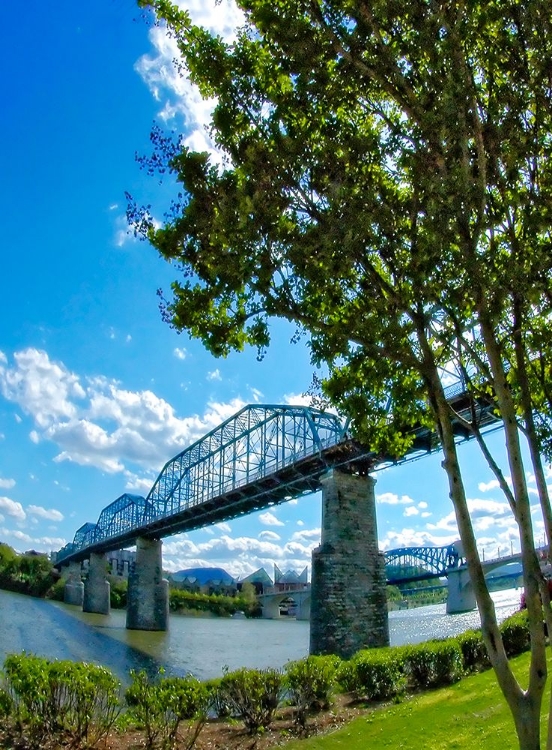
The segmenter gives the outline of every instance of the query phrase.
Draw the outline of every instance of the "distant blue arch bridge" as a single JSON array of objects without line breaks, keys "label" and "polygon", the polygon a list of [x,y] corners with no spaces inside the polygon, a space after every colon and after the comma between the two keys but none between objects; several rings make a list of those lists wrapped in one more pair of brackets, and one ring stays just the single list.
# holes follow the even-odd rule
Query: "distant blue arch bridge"
[{"label": "distant blue arch bridge", "polygon": [[[413,445],[400,461],[373,451],[350,437],[346,425],[336,415],[305,406],[283,405],[248,405],[166,463],[146,497],[124,493],[102,511],[96,523],[86,523],[77,530],[73,540],[58,552],[56,563],[78,562],[93,553],[102,553],[130,546],[139,538],[159,539],[172,534],[189,531],[244,515],[319,490],[321,477],[332,468],[363,475],[388,465],[418,458],[439,448],[438,436],[426,427],[415,430]],[[462,420],[472,421],[473,417],[471,400],[461,384],[447,388],[446,395],[459,418],[455,424],[457,440],[471,437]],[[491,400],[477,404],[478,427],[485,431],[502,425],[493,412],[493,404]],[[431,553],[424,561],[432,567]]]}]

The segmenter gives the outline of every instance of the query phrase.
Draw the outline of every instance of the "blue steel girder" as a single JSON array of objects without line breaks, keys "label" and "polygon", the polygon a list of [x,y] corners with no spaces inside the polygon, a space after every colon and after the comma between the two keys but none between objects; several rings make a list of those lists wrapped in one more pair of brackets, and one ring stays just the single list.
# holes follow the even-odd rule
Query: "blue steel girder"
[{"label": "blue steel girder", "polygon": [[[391,569],[392,573],[387,575],[387,583],[395,583],[407,581],[413,581],[445,576],[448,570],[457,566],[460,561],[454,545],[439,547],[413,547],[390,550],[384,553],[386,567]],[[396,570],[400,568],[400,573]]]},{"label": "blue steel girder", "polygon": [[77,530],[74,537],[73,544],[76,549],[81,549],[88,546],[96,541],[98,525],[91,523],[86,523]]},{"label": "blue steel girder", "polygon": [[96,525],[95,537],[94,541],[97,542],[110,537],[119,535],[132,528],[142,525],[144,521],[144,514],[146,499],[138,495],[124,494],[102,510]]},{"label": "blue steel girder", "polygon": [[337,416],[302,406],[249,405],[168,462],[159,475],[146,499],[146,521],[152,521],[195,506],[264,477],[307,456],[319,453],[327,446],[337,444],[342,438],[343,428]]}]

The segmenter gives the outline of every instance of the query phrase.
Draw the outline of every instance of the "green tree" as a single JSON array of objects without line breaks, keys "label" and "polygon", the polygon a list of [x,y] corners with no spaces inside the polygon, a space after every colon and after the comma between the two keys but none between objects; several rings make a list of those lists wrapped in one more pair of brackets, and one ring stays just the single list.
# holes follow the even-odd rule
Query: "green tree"
[{"label": "green tree", "polygon": [[[552,304],[550,247],[552,168],[552,36],[549,4],[543,0],[444,1],[238,0],[248,19],[231,45],[193,24],[188,14],[165,0],[147,0],[179,46],[182,67],[205,97],[214,97],[213,136],[225,159],[222,166],[154,129],[154,154],[141,162],[150,171],[171,172],[182,185],[161,229],[156,229],[149,209],[129,203],[129,218],[165,259],[180,266],[184,275],[172,285],[172,299],[162,301],[165,318],[174,327],[202,340],[216,356],[251,344],[262,350],[270,344],[270,320],[282,316],[308,335],[313,363],[328,366],[321,392],[351,418],[355,435],[376,450],[400,457],[412,443],[414,427],[433,427],[441,442],[450,491],[482,621],[483,635],[490,659],[513,716],[521,749],[540,748],[539,716],[546,679],[544,618],[552,626],[548,597],[535,550],[521,439],[527,437],[550,544],[552,515],[539,451],[550,435],[549,326]],[[531,666],[527,690],[520,686],[510,668],[480,562],[456,450],[457,432],[473,434],[500,483],[519,528],[531,645]],[[511,488],[479,429],[481,410],[486,404],[504,423]],[[446,400],[441,375],[455,366],[470,395],[466,409],[458,415]]]}]

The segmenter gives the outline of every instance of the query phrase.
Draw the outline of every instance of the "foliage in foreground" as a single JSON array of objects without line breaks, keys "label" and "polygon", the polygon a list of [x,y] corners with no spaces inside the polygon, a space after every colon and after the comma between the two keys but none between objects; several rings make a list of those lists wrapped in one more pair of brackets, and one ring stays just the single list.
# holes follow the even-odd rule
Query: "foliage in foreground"
[{"label": "foliage in foreground", "polygon": [[131,672],[132,683],[126,691],[125,696],[131,718],[143,728],[147,749],[159,746],[164,749],[172,747],[178,738],[181,747],[190,750],[194,745],[207,719],[208,693],[207,686],[192,676],[159,678],[153,681],[149,679],[145,672],[136,672]]},{"label": "foliage in foreground", "polygon": [[50,743],[60,745],[68,743],[73,747],[93,747],[111,730],[120,711],[119,691],[120,683],[106,668],[96,665],[66,661],[51,662],[39,657],[24,654],[8,656],[4,663],[5,690],[0,699],[0,709],[12,716],[11,729],[18,742],[33,748],[41,748]]},{"label": "foliage in foreground", "polygon": [[[334,656],[311,656],[287,664],[284,671],[245,669],[227,672],[219,679],[202,682],[192,677],[163,677],[151,681],[144,672],[132,672],[130,685],[125,693],[126,715],[121,727],[133,726],[143,730],[145,747],[167,749],[175,745],[192,750],[209,715],[222,719],[239,718],[250,735],[264,731],[271,725],[277,710],[283,703],[293,706],[295,724],[301,732],[308,728],[308,716],[328,707],[338,686],[362,702],[400,701],[408,689],[418,691],[453,684],[464,675],[489,668],[480,631],[470,631],[455,638],[396,648],[362,650],[345,662]],[[113,727],[123,707],[119,681],[106,669],[95,665],[65,661],[53,662],[28,654],[7,656],[3,670],[3,684],[0,688],[0,747],[42,748],[48,745],[69,745],[74,748],[95,747]],[[503,622],[500,628],[510,657],[529,648],[527,614],[521,611]]]},{"label": "foliage in foreground", "polygon": [[259,670],[243,668],[232,672],[227,672],[223,677],[220,684],[220,690],[225,702],[229,706],[231,713],[241,719],[250,734],[266,729],[272,722],[275,712],[282,700],[284,686],[282,673],[278,670],[274,669]]}]

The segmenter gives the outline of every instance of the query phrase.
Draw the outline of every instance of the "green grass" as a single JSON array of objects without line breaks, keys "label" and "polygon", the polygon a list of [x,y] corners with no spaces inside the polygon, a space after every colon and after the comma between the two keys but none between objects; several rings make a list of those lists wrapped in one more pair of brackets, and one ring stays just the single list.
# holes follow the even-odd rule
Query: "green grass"
[{"label": "green grass", "polygon": [[[382,750],[389,748],[397,750],[509,750],[518,747],[514,726],[508,707],[497,685],[494,674],[491,670],[464,679],[452,687],[433,691],[410,698],[399,704],[376,709],[353,721],[331,734],[288,743],[285,750],[332,750],[339,748],[350,750]],[[528,674],[529,655],[525,654],[512,660],[512,664],[518,675]],[[547,693],[543,702],[543,737],[549,699]]]}]

